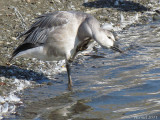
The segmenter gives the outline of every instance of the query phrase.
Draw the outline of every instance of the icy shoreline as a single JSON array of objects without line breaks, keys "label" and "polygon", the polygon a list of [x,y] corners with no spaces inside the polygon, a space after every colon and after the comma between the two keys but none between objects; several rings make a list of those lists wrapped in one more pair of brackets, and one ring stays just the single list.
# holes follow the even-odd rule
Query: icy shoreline
[{"label": "icy shoreline", "polygon": [[[17,106],[23,104],[23,102],[19,96],[24,89],[29,87],[33,87],[38,84],[42,82],[40,81],[45,81],[51,77],[51,79],[52,79],[54,75],[63,71],[65,71],[64,67],[61,67],[64,65],[65,61],[63,60],[57,63],[51,62],[53,63],[48,62],[38,61],[42,64],[35,69],[36,72],[31,71],[33,70],[27,70],[19,68],[14,66],[1,68],[1,74],[3,74],[5,75],[0,77],[1,83],[5,82],[5,84],[1,87],[10,87],[6,93],[6,91],[2,91],[3,89],[3,88],[1,89],[2,93],[2,95],[0,95],[0,119],[1,119],[6,116],[13,114],[15,114],[15,110]],[[42,67],[45,63],[46,64],[50,65],[50,69],[46,69]],[[9,76],[7,74],[11,75],[8,77],[10,78],[5,78]],[[38,60],[34,58],[33,58],[33,60]],[[8,79],[7,81],[6,83],[6,79]],[[48,77],[45,77],[46,75]],[[28,79],[25,78],[28,77]],[[51,68],[52,66],[52,70]],[[45,73],[45,76],[44,75]],[[23,79],[24,78],[26,79]]]},{"label": "icy shoreline", "polygon": [[[30,81],[20,80],[16,78],[12,79],[13,81],[9,83],[11,83],[16,87],[14,87],[15,89],[11,91],[10,92],[8,95],[4,96],[0,96],[0,119],[4,118],[3,117],[3,116],[11,114],[15,114],[16,103],[17,104],[21,104],[23,103],[20,98],[16,95],[15,94],[28,87],[32,85]],[[4,78],[0,77],[1,80]]]}]

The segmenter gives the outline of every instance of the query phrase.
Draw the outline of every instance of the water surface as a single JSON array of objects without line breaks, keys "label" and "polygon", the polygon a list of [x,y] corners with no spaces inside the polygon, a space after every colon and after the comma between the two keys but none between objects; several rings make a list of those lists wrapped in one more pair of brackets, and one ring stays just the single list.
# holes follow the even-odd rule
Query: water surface
[{"label": "water surface", "polygon": [[[34,88],[30,88],[25,90],[22,98],[24,102],[24,107],[20,107],[17,112],[18,113],[17,118],[23,119],[46,120],[46,119],[53,120],[113,120],[134,120],[147,119],[156,120],[160,119],[160,50],[160,22],[155,22],[147,25],[135,26],[117,33],[118,34],[119,42],[121,47],[125,52],[122,54],[100,48],[98,53],[90,53],[90,56],[78,57],[76,61],[72,64],[72,77],[74,86],[72,91],[67,91],[67,76],[65,72],[57,75],[57,80],[51,81],[50,84]],[[94,56],[98,55],[99,57]]]}]

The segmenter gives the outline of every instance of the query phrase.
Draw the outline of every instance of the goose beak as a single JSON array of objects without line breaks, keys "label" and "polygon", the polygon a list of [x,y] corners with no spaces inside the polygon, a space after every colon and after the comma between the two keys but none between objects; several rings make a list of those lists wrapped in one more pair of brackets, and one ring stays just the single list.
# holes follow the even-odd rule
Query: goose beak
[{"label": "goose beak", "polygon": [[115,45],[111,46],[111,49],[118,52],[123,53],[123,52],[119,47],[117,44],[113,44]]}]

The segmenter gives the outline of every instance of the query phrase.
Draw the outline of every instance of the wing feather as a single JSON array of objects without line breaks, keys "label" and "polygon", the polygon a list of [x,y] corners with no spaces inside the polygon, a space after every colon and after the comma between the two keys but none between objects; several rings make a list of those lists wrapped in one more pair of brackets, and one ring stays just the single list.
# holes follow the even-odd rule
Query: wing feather
[{"label": "wing feather", "polygon": [[31,25],[30,29],[25,32],[19,36],[19,38],[23,36],[26,36],[24,40],[21,45],[17,47],[17,49],[13,52],[12,57],[11,59],[15,57],[18,53],[34,47],[37,47],[43,45],[46,41],[47,40],[50,33],[50,31],[52,31],[57,27],[61,26],[68,23],[68,19],[70,18],[69,13],[65,12],[66,13],[58,11],[56,12],[50,13],[42,15],[37,18],[36,22]]},{"label": "wing feather", "polygon": [[61,26],[68,23],[68,18],[67,16],[62,13],[64,12],[55,12],[53,13],[45,14],[38,17],[36,22],[32,24],[32,25],[29,30],[24,33],[20,36],[22,37],[22,36],[26,35],[26,37],[22,44],[26,43],[30,43],[34,44],[39,43],[45,43],[47,39],[48,35],[50,32],[50,31],[55,29],[55,27]]}]

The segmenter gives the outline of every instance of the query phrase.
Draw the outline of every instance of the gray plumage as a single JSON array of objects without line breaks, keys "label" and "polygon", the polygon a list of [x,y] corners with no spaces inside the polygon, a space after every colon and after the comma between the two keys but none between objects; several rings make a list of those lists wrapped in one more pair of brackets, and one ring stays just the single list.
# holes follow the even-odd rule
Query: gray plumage
[{"label": "gray plumage", "polygon": [[35,23],[32,24],[29,30],[23,33],[20,37],[25,36],[25,38],[21,45],[20,44],[14,52],[13,52],[11,60],[16,57],[22,56],[29,57],[33,57],[49,61],[60,60],[65,59],[69,82],[69,86],[71,87],[72,83],[70,73],[70,64],[74,59],[77,53],[86,49],[87,49],[88,45],[94,40],[99,43],[102,47],[107,48],[111,48],[117,51],[122,52],[114,45],[115,39],[112,33],[108,31],[101,28],[99,23],[96,18],[95,18],[91,15],[82,12],[70,11],[56,11],[56,12],[45,14],[38,17]]}]

